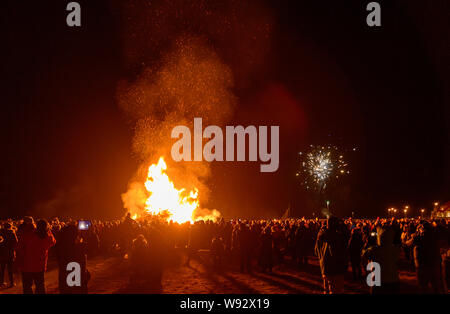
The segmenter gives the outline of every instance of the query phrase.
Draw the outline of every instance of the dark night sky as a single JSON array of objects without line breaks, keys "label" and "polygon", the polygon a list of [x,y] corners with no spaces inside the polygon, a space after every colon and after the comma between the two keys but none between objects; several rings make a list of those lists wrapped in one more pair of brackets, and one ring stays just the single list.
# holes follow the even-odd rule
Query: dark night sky
[{"label": "dark night sky", "polygon": [[[236,87],[239,104],[233,121],[257,125],[281,124],[280,168],[276,174],[259,174],[257,165],[214,164],[211,182],[213,195],[208,206],[220,209],[225,216],[238,215],[249,216],[280,214],[290,201],[298,214],[310,215],[305,195],[294,178],[297,152],[310,143],[319,144],[332,142],[344,147],[359,147],[352,157],[352,176],[342,183],[351,191],[341,214],[354,210],[362,215],[379,215],[389,206],[400,206],[407,203],[416,208],[430,206],[433,200],[448,201],[450,184],[448,44],[449,40],[446,1],[379,1],[382,7],[382,27],[376,30],[365,25],[365,1],[264,1],[274,16],[274,32],[265,66]],[[2,48],[2,104],[0,216],[21,216],[28,212],[35,215],[43,207],[58,208],[60,215],[72,214],[115,217],[123,214],[120,196],[138,165],[131,153],[132,131],[117,104],[116,87],[121,78],[134,75],[123,65],[120,12],[112,12],[108,1],[81,1],[83,27],[76,29],[65,26],[67,1],[7,1],[6,9],[1,10]]]}]

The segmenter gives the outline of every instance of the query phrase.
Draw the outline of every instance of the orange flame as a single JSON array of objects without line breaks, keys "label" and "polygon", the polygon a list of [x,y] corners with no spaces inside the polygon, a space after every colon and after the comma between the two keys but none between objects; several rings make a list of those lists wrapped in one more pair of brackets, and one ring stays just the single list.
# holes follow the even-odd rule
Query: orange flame
[{"label": "orange flame", "polygon": [[167,168],[167,166],[162,156],[160,158],[157,164],[153,164],[149,167],[147,180],[145,183],[145,187],[150,194],[145,203],[145,208],[148,213],[155,215],[162,215],[167,216],[167,220],[172,220],[179,223],[190,222],[194,222],[193,215],[199,204],[198,199],[198,191],[196,188],[188,193],[183,189],[178,190],[165,172]]}]

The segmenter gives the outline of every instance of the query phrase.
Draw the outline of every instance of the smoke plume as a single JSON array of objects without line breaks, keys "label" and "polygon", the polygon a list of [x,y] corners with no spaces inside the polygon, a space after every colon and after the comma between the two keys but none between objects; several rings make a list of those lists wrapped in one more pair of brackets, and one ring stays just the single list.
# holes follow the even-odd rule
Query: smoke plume
[{"label": "smoke plume", "polygon": [[[185,125],[193,129],[193,117],[202,117],[204,125],[223,125],[230,120],[237,105],[237,98],[234,93],[236,76],[240,85],[245,85],[245,80],[254,69],[263,62],[263,58],[268,48],[268,40],[270,32],[270,19],[265,11],[251,2],[241,1],[225,1],[219,2],[198,0],[200,1],[146,1],[114,2],[113,9],[119,8],[122,16],[124,64],[131,77],[123,80],[118,86],[117,95],[119,105],[128,116],[134,129],[132,152],[141,165],[130,182],[128,191],[122,195],[125,208],[132,213],[142,213],[146,196],[144,184],[149,164],[157,163],[159,156],[164,156],[168,166],[167,175],[174,180],[175,186],[199,190],[200,204],[208,199],[210,192],[205,182],[211,174],[210,164],[206,162],[173,162],[170,156],[171,147],[174,141],[170,136],[173,126]],[[204,208],[196,214],[204,216],[217,216],[217,211],[213,212]]]}]

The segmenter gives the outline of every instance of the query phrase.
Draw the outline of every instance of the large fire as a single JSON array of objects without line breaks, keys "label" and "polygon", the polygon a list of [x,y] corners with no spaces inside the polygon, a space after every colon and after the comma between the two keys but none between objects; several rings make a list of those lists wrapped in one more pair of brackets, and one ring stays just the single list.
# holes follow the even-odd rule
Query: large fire
[{"label": "large fire", "polygon": [[148,213],[155,215],[161,215],[175,222],[181,223],[194,221],[194,211],[199,207],[198,196],[198,189],[188,192],[184,189],[177,190],[173,183],[165,172],[167,170],[167,166],[162,156],[160,158],[157,164],[153,164],[149,167],[147,180],[145,183],[145,188],[150,194],[145,203],[145,208]]},{"label": "large fire", "polygon": [[220,212],[214,209],[211,210],[200,206],[198,195],[198,189],[194,187],[192,191],[187,191],[184,188],[180,189],[175,188],[175,184],[166,173],[167,167],[163,157],[160,157],[157,163],[149,166],[146,180],[144,184],[137,182],[133,182],[129,187],[127,192],[121,195],[125,206],[128,210],[133,220],[143,218],[147,215],[157,216],[168,221],[180,223],[211,220],[215,221],[221,216]]}]

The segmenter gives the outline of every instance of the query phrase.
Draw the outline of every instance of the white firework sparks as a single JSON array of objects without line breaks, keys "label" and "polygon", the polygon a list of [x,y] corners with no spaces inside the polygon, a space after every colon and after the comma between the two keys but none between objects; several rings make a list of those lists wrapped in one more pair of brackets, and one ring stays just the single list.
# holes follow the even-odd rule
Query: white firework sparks
[{"label": "white firework sparks", "polygon": [[310,151],[305,154],[299,153],[302,159],[301,166],[301,170],[295,175],[302,178],[302,182],[308,190],[311,189],[324,190],[329,182],[334,179],[338,179],[341,175],[349,174],[349,170],[347,170],[347,165],[342,154],[341,154],[336,146],[317,146],[311,145]]}]

